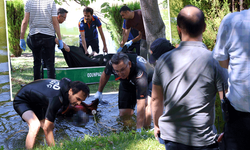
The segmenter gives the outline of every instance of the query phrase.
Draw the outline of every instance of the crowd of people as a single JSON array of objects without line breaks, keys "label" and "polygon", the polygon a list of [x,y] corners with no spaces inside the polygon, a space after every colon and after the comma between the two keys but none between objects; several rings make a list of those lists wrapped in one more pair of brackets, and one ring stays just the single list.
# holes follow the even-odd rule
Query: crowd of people
[{"label": "crowd of people", "polygon": [[[120,81],[118,99],[119,116],[130,116],[134,114],[135,106],[137,107],[136,131],[140,133],[142,128],[149,128],[153,117],[154,131],[155,137],[163,144],[167,150],[215,150],[219,148],[225,150],[239,150],[248,149],[248,145],[250,129],[248,125],[250,118],[250,29],[249,23],[250,17],[250,10],[228,14],[222,21],[217,36],[216,45],[211,52],[202,41],[202,34],[206,30],[205,15],[199,8],[188,4],[179,13],[177,17],[177,30],[181,41],[176,49],[166,38],[156,39],[150,46],[148,51],[141,9],[131,11],[127,6],[120,7],[120,15],[124,19],[123,28],[123,36],[120,47],[108,62],[100,78],[98,90],[94,97],[102,103],[106,103],[102,98],[102,92],[112,73]],[[58,110],[63,107],[80,105],[88,96],[90,92],[88,87],[85,83],[64,78],[60,80],[55,80],[54,57],[54,47],[57,42],[59,50],[63,48],[70,53],[70,48],[62,41],[59,24],[65,21],[68,11],[62,8],[57,9],[54,0],[28,0],[25,6],[25,15],[21,27],[20,46],[24,51],[26,47],[24,36],[28,23],[30,29],[27,41],[28,45],[32,51],[34,59],[34,81],[23,87],[16,95],[13,102],[14,109],[29,126],[29,130],[26,140],[26,148],[30,149],[34,146],[36,135],[41,127],[44,131],[47,143],[51,146],[55,144],[53,135],[54,121]],[[98,28],[104,46],[102,52],[108,52],[99,17],[93,15],[93,9],[86,6],[83,10],[84,17],[79,20],[79,44],[84,53],[88,55],[88,47],[91,46],[93,51],[90,55],[94,55],[99,52]],[[217,92],[221,100],[224,117],[226,121],[222,141],[218,142],[218,137],[214,126],[215,114],[215,100]],[[45,60],[48,70],[48,79],[40,80],[41,59]],[[137,53],[127,53],[121,52],[124,46],[130,51],[135,48]]]}]

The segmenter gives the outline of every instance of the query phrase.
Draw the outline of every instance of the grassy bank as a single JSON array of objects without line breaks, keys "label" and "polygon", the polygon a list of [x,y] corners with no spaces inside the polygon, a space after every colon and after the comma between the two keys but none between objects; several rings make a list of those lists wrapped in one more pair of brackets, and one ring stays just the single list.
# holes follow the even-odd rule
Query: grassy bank
[{"label": "grassy bank", "polygon": [[161,144],[154,138],[153,131],[148,131],[150,132],[142,131],[141,135],[140,133],[135,133],[135,131],[124,133],[126,132],[114,133],[110,134],[112,135],[106,136],[101,136],[93,137],[86,135],[83,139],[77,138],[70,141],[62,141],[58,142],[61,144],[56,144],[56,146],[52,147],[44,146],[36,147],[35,150],[48,150],[46,149],[55,150],[65,150],[63,149],[72,150],[123,150],[161,150],[165,149],[163,144]]}]

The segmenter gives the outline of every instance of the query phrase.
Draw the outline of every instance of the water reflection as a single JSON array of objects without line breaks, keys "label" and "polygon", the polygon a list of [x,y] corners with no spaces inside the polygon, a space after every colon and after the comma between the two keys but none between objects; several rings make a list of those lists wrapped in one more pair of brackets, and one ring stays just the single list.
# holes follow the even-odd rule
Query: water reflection
[{"label": "water reflection", "polygon": [[[136,115],[128,118],[119,118],[118,101],[118,94],[116,93],[114,94],[104,94],[102,98],[110,103],[107,105],[98,105],[97,113],[96,117],[92,116],[89,117],[89,122],[85,124],[78,125],[78,126],[74,124],[72,118],[67,117],[57,117],[55,123],[55,127],[54,131],[55,141],[60,142],[58,141],[66,139],[69,140],[73,140],[78,137],[83,138],[87,134],[92,136],[103,135],[108,135],[113,132],[128,131],[132,129],[135,130],[136,126]],[[26,123],[22,121],[21,117],[14,111],[12,102],[7,100],[10,98],[8,92],[1,94],[5,99],[0,101],[0,146],[3,145],[5,149],[23,149],[25,146],[25,139],[28,132],[28,127]],[[44,134],[41,129],[36,140],[35,146],[44,145],[45,138]],[[84,101],[89,105],[95,97],[91,96]],[[121,121],[125,119],[125,122]],[[97,125],[95,122],[96,119]]]}]

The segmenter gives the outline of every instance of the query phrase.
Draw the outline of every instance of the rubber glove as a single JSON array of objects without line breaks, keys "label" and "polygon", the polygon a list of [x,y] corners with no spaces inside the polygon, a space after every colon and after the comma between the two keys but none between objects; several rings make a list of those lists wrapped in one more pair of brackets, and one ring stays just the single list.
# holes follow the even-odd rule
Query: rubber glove
[{"label": "rubber glove", "polygon": [[22,48],[25,52],[26,48],[26,44],[24,39],[20,39],[20,44],[21,50]]},{"label": "rubber glove", "polygon": [[126,45],[128,49],[133,43],[133,41],[131,40],[127,42],[123,45]]},{"label": "rubber glove", "polygon": [[63,48],[63,41],[62,40],[58,40],[59,43],[58,48],[61,49]]},{"label": "rubber glove", "polygon": [[102,92],[97,91],[95,95],[94,96],[95,99],[99,99],[100,104],[108,104],[108,102],[107,101],[103,101],[102,98]]},{"label": "rubber glove", "polygon": [[141,128],[137,129],[136,130],[137,133],[141,133]]},{"label": "rubber glove", "polygon": [[122,51],[123,48],[121,46],[117,51],[117,53]]}]

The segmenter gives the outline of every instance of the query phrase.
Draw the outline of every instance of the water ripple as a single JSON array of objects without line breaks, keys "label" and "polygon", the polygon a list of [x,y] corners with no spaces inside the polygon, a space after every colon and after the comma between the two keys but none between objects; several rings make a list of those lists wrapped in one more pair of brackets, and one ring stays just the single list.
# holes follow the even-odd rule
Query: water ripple
[{"label": "water ripple", "polygon": [[3,50],[0,50],[0,55],[7,55],[7,51]]},{"label": "water ripple", "polygon": [[[1,88],[4,89],[10,89],[10,85],[5,85]],[[1,81],[1,76],[0,79]],[[7,83],[7,82],[6,81],[6,83]]]},{"label": "water ripple", "polygon": [[9,82],[9,75],[0,75],[0,84],[6,83]]},{"label": "water ripple", "polygon": [[4,92],[0,94],[0,101],[6,101],[11,99],[10,96],[10,92]]},{"label": "water ripple", "polygon": [[9,70],[8,67],[8,62],[3,62],[5,63],[0,63],[0,72],[5,72]]}]

